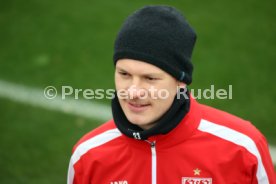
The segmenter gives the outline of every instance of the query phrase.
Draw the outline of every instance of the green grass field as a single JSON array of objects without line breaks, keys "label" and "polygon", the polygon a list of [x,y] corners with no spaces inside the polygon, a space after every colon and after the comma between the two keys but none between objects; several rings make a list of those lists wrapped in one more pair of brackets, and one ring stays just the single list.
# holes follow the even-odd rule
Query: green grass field
[{"label": "green grass field", "polygon": [[[0,8],[0,80],[42,89],[50,85],[59,88],[63,85],[69,85],[75,88],[105,89],[114,87],[113,80],[113,66],[112,59],[114,39],[124,19],[133,11],[147,4],[166,4],[174,6],[183,11],[186,16],[197,32],[198,38],[193,57],[193,62],[195,67],[192,89],[208,88],[213,84],[217,88],[225,88],[229,85],[233,85],[233,100],[199,100],[201,102],[229,112],[251,121],[257,128],[261,130],[271,144],[276,144],[276,115],[275,111],[276,97],[276,88],[273,84],[275,77],[276,41],[275,2],[269,0],[259,1],[255,0],[235,1],[194,1],[190,0],[184,1],[171,0],[167,1],[124,0],[110,1],[68,1],[62,0],[50,1],[44,0],[36,1],[32,0],[26,1],[13,0],[2,2]],[[52,184],[65,183],[66,179],[67,169],[72,147],[81,136],[102,123],[101,121],[61,113],[8,100],[0,96],[0,183],[11,184],[15,183],[46,184]],[[108,104],[109,100],[97,100],[97,102]]]}]

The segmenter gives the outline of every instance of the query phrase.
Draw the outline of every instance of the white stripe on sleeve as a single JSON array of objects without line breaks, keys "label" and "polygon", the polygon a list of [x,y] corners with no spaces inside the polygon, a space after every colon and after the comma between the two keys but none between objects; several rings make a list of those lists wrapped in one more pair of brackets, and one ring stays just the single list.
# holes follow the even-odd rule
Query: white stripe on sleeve
[{"label": "white stripe on sleeve", "polygon": [[74,169],[74,165],[81,157],[83,155],[90,150],[94,148],[102,145],[122,135],[118,129],[111,129],[96,136],[82,143],[77,147],[72,156],[70,160],[67,179],[67,184],[73,184],[75,172]]},{"label": "white stripe on sleeve", "polygon": [[251,138],[246,135],[234,130],[227,127],[210,122],[206,120],[202,119],[198,128],[200,130],[204,132],[206,132],[221,138],[243,147],[256,157],[258,161],[257,174],[257,179],[259,184],[269,184],[269,182],[266,171],[262,162],[262,159],[258,149],[255,143]]}]

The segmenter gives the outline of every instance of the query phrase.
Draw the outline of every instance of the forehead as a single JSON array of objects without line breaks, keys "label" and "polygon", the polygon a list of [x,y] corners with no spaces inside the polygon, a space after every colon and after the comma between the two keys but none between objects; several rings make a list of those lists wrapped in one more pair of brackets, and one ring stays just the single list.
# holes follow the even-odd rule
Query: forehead
[{"label": "forehead", "polygon": [[127,71],[127,72],[132,73],[146,74],[151,73],[161,74],[165,74],[166,72],[159,68],[153,65],[142,61],[130,59],[121,59],[117,61],[116,65],[116,69]]}]

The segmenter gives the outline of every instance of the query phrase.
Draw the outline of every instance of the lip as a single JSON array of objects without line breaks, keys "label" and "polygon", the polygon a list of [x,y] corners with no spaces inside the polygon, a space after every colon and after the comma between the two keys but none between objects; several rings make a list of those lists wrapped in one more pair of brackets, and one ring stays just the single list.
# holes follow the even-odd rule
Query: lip
[{"label": "lip", "polygon": [[137,104],[129,102],[127,102],[127,105],[129,109],[133,112],[137,112],[136,113],[145,111],[146,110],[150,107],[150,104]]}]

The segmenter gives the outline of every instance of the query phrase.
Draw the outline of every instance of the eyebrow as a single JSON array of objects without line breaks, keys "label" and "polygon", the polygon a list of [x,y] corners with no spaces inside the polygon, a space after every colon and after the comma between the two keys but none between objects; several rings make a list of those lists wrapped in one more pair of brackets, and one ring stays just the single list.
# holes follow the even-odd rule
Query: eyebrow
[{"label": "eyebrow", "polygon": [[117,70],[128,72],[124,69],[119,67],[116,67],[116,71]]},{"label": "eyebrow", "polygon": [[[143,76],[154,76],[159,75],[157,76],[162,76],[162,73],[156,72],[158,73],[145,73],[140,75]],[[131,73],[126,70],[120,67],[116,67],[116,70],[123,71],[121,72]]]}]

